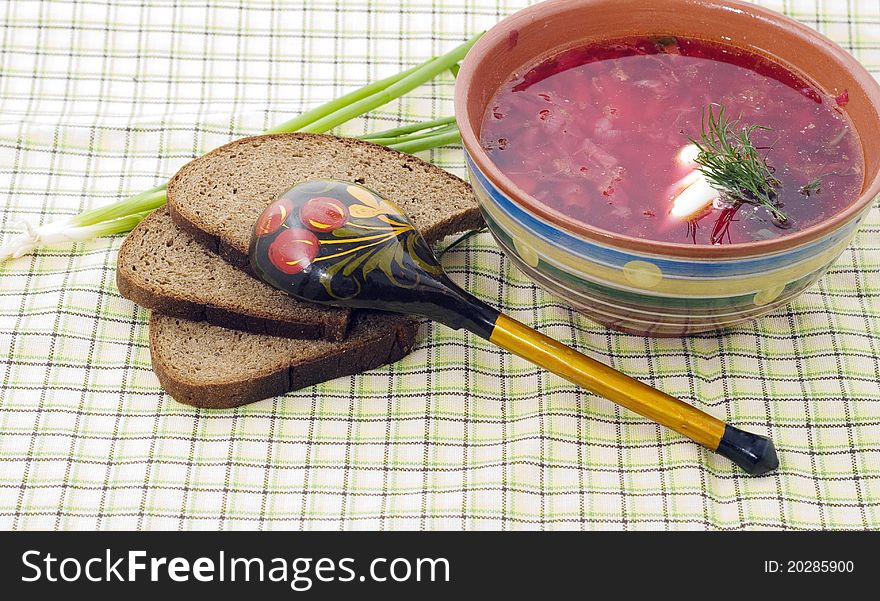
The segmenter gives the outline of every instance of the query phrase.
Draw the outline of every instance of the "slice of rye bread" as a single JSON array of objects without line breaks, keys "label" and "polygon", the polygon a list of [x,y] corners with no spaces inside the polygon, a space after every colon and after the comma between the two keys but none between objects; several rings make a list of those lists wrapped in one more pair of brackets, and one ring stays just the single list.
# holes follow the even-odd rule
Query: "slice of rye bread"
[{"label": "slice of rye bread", "polygon": [[358,312],[353,316],[351,329],[345,341],[301,340],[246,333],[199,322],[153,313],[149,325],[149,342],[153,368],[165,390],[177,401],[198,407],[211,408],[229,408],[267,398],[334,378],[364,371],[398,360],[407,354],[415,343],[419,322],[405,316],[372,312]]},{"label": "slice of rye bread", "polygon": [[[360,141],[313,134],[286,134],[251,138],[232,143],[186,165],[176,177],[169,186],[169,209],[173,198],[185,205],[199,201],[192,190],[209,189],[201,198],[210,200],[212,207],[229,211],[229,226],[235,221],[240,231],[249,233],[254,219],[242,217],[242,206],[252,206],[243,190],[273,188],[266,203],[297,182],[313,177],[343,177],[366,180],[351,169],[369,172],[362,162],[375,155],[392,187],[384,190],[393,198],[409,195],[403,204],[430,243],[450,234],[478,227],[483,223],[470,187],[460,179],[417,158]],[[193,227],[188,221],[177,220],[193,237],[187,236],[161,209],[143,221],[129,236],[118,253],[117,285],[122,295],[146,307],[168,314],[250,332],[301,338],[342,340],[350,314],[346,309],[322,307],[300,302],[230,268],[214,254],[191,244],[194,238],[213,251],[227,247],[217,239]],[[352,147],[358,151],[345,173],[325,166],[326,154],[345,153]],[[235,172],[233,188],[223,170],[230,162],[228,155],[248,154],[251,167]],[[189,180],[200,180],[204,173],[214,173],[220,168],[215,184],[188,185]],[[233,262],[241,266],[244,261],[240,255]],[[217,191],[227,185],[226,197]],[[188,178],[178,179],[185,170]],[[292,172],[288,163],[298,166]]]},{"label": "slice of rye bread", "polygon": [[298,300],[244,273],[205,248],[174,224],[166,208],[162,207],[144,219],[125,240],[119,252],[117,262],[117,287],[124,297],[150,309],[169,315],[255,333],[306,339],[343,340],[348,326],[350,310],[316,305]]},{"label": "slice of rye bread", "polygon": [[436,241],[452,233],[480,227],[482,220],[472,191],[467,183],[435,166],[409,155],[363,141],[317,134],[294,133],[257,136],[236,141],[221,147],[185,165],[169,182],[167,191],[169,211],[176,224],[189,233],[199,242],[234,265],[248,270],[248,248],[253,225],[265,207],[281,193],[303,181],[315,178],[332,178],[350,181],[365,185],[400,205],[428,241]]}]

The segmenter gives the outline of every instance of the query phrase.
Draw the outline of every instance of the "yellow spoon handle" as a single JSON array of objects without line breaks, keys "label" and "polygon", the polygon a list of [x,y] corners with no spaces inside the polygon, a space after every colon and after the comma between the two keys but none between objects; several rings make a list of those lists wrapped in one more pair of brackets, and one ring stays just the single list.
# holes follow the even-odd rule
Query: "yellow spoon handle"
[{"label": "yellow spoon handle", "polygon": [[764,473],[778,466],[775,450],[769,439],[739,430],[696,408],[576,351],[501,313],[496,320],[489,340],[499,346],[599,395],[669,428],[710,449],[728,457],[752,474]]}]

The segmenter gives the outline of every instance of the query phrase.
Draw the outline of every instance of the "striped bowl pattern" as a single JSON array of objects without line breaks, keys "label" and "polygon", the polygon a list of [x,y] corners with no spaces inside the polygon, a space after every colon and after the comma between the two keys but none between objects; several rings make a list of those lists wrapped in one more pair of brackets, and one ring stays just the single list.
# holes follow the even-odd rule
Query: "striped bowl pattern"
[{"label": "striped bowl pattern", "polygon": [[660,337],[680,336],[719,329],[760,316],[790,301],[821,277],[847,246],[870,208],[870,204],[848,221],[817,239],[770,254],[730,258],[698,259],[654,253],[644,254],[619,246],[612,246],[579,236],[541,218],[512,199],[491,182],[466,153],[469,177],[489,229],[500,247],[529,278],[582,313],[602,324],[625,332]]}]

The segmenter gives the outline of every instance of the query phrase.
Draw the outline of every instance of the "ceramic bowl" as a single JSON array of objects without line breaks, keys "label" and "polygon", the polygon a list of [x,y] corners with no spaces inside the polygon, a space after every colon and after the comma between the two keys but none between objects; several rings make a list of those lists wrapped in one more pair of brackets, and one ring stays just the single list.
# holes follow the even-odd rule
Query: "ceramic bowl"
[{"label": "ceramic bowl", "polygon": [[[819,33],[778,13],[738,1],[688,0],[551,0],[525,9],[500,22],[480,39],[464,60],[456,82],[455,110],[464,145],[470,179],[491,233],[511,260],[536,283],[596,321],[627,332],[657,336],[678,336],[722,328],[762,315],[792,300],[824,274],[850,242],[880,189],[880,145],[868,143],[880,137],[880,86],[850,54]],[[860,196],[848,208],[809,228],[780,238],[743,244],[708,246],[658,242],[615,233],[572,221],[520,189],[493,164],[479,143],[481,119],[494,93],[517,69],[560,51],[599,40],[637,35],[676,35],[733,44],[767,56],[801,74],[832,96],[847,90],[850,99],[845,108],[861,138],[866,172]]]}]

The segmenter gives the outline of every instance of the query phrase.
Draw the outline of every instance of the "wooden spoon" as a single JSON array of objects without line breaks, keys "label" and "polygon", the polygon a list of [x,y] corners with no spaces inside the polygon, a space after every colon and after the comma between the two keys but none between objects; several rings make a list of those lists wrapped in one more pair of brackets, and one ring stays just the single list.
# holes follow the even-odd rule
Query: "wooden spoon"
[{"label": "wooden spoon", "polygon": [[359,184],[335,180],[310,180],[287,190],[261,214],[255,225],[249,251],[251,268],[257,276],[280,290],[306,301],[344,307],[375,309],[425,316],[455,329],[463,328],[572,382],[663,425],[728,458],[752,475],[761,475],[778,467],[777,455],[772,440],[739,429],[570,348],[505,315],[460,288],[448,278],[427,243],[399,206]]}]

